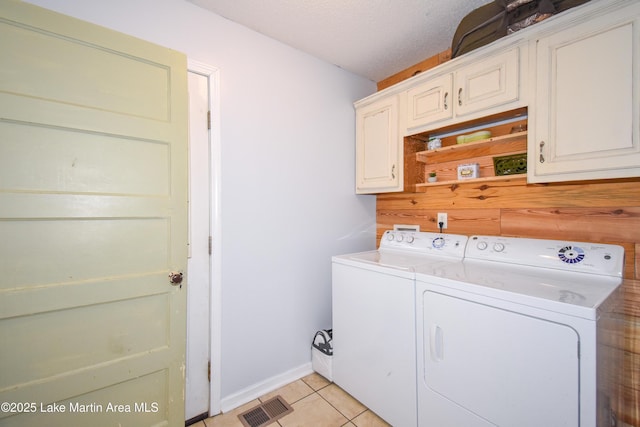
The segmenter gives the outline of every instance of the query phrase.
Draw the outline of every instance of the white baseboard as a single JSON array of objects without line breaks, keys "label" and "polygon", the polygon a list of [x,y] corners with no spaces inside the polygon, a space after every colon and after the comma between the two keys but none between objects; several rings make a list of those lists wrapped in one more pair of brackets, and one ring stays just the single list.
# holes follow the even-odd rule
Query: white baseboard
[{"label": "white baseboard", "polygon": [[313,373],[312,364],[310,362],[298,367],[253,385],[221,399],[221,411],[225,413],[243,405],[281,387]]}]

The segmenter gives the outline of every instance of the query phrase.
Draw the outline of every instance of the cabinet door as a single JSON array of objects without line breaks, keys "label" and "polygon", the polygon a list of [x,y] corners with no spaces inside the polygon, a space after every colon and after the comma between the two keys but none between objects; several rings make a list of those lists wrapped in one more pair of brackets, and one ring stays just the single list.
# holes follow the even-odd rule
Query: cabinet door
[{"label": "cabinet door", "polygon": [[448,74],[432,79],[411,89],[407,93],[407,98],[408,102],[407,109],[407,128],[412,128],[435,122],[452,118],[453,114],[452,95],[452,74]]},{"label": "cabinet door", "polygon": [[357,109],[356,118],[356,192],[360,194],[399,191],[403,190],[403,182],[402,145],[400,141],[398,122],[398,98],[394,95]]},{"label": "cabinet door", "polygon": [[482,60],[461,68],[455,74],[454,101],[457,116],[463,116],[481,111],[486,112],[490,109],[518,100],[519,96],[519,47],[498,55],[493,55],[489,58]]},{"label": "cabinet door", "polygon": [[537,41],[536,54],[536,101],[530,119],[534,131],[529,140],[529,182],[543,182],[640,176],[638,59],[640,54],[638,41],[640,5],[636,3],[629,7],[590,20]]}]

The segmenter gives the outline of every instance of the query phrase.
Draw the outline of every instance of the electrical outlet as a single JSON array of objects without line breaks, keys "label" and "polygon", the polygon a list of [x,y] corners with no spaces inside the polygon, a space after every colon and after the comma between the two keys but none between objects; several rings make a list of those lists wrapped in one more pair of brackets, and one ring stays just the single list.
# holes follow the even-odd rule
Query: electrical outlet
[{"label": "electrical outlet", "polygon": [[[448,226],[448,218],[447,213],[438,213],[437,216],[437,225],[439,229],[446,229]],[[441,225],[442,223],[442,227]]]}]

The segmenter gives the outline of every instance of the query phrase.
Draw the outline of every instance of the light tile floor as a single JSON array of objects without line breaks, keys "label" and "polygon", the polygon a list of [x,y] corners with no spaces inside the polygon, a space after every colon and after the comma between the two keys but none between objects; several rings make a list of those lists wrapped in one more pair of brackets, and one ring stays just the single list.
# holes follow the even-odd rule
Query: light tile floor
[{"label": "light tile floor", "polygon": [[314,373],[265,395],[234,410],[193,424],[194,427],[242,427],[238,415],[279,394],[295,411],[269,425],[276,427],[339,427],[343,426],[352,427],[389,427],[389,425],[351,396],[336,385],[328,381],[320,375]]}]

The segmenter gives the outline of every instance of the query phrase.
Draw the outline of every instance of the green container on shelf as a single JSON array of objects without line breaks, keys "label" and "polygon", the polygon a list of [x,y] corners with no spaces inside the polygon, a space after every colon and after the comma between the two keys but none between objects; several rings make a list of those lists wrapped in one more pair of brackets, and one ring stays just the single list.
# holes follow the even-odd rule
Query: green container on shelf
[{"label": "green container on shelf", "polygon": [[527,172],[527,153],[523,153],[519,154],[505,156],[495,157],[493,159],[495,174],[497,176],[502,176],[518,174],[522,174]]}]

